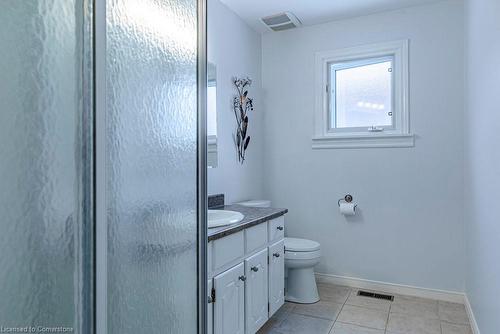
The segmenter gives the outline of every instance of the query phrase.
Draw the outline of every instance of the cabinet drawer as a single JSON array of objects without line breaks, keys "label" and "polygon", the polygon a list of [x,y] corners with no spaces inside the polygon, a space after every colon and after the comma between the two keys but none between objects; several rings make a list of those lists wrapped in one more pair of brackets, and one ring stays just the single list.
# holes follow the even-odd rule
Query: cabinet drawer
[{"label": "cabinet drawer", "polygon": [[276,240],[278,240],[284,238],[284,216],[280,216],[280,217],[274,219],[268,222],[269,234],[269,242]]},{"label": "cabinet drawer", "polygon": [[244,256],[245,251],[244,246],[244,231],[241,231],[234,234],[213,241],[212,250],[213,255],[212,263],[214,270],[216,270],[231,262],[236,260]]},{"label": "cabinet drawer", "polygon": [[250,253],[259,248],[264,247],[267,243],[267,239],[268,235],[267,230],[268,230],[267,226],[267,222],[245,229],[246,254]]}]

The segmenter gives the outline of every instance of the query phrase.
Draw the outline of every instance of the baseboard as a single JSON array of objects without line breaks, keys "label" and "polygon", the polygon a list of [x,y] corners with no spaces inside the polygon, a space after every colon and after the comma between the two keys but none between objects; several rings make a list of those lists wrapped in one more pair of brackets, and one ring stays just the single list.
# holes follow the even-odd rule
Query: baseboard
[{"label": "baseboard", "polygon": [[469,316],[469,321],[473,334],[480,334],[480,333],[476,320],[475,316],[470,303],[468,299],[467,295],[465,295],[464,302],[465,307],[467,312],[468,318]]},{"label": "baseboard", "polygon": [[328,283],[347,286],[362,289],[373,290],[393,294],[399,294],[445,301],[465,304],[466,299],[464,293],[460,292],[449,291],[417,287],[405,285],[369,280],[321,273],[320,273],[316,273],[316,278],[318,282]]}]

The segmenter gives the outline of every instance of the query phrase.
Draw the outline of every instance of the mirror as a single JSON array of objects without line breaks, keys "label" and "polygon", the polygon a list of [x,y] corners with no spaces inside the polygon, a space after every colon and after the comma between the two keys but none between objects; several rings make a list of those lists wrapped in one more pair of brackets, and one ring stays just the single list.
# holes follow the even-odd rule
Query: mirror
[{"label": "mirror", "polygon": [[217,112],[216,108],[217,94],[217,81],[216,68],[215,64],[209,62],[207,68],[207,160],[209,168],[213,168],[217,167],[218,160],[217,149]]}]

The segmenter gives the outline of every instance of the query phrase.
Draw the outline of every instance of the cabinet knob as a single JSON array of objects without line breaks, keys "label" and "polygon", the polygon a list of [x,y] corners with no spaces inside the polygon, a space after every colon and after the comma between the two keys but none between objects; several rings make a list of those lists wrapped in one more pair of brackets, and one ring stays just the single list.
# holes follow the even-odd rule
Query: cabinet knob
[{"label": "cabinet knob", "polygon": [[246,281],[246,277],[243,275],[241,276],[239,276],[239,280],[244,281],[242,282]]},{"label": "cabinet knob", "polygon": [[284,229],[283,226],[278,226],[277,229],[281,231]]},{"label": "cabinet knob", "polygon": [[251,270],[255,272],[258,272],[259,270],[259,268],[255,266],[251,267]]},{"label": "cabinet knob", "polygon": [[280,256],[280,254],[278,253],[273,253],[273,256],[279,258]]}]

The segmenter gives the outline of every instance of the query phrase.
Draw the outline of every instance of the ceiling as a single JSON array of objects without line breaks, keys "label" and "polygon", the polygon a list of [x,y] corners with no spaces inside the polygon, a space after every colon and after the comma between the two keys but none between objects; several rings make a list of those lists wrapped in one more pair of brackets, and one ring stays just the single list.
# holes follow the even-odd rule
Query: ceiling
[{"label": "ceiling", "polygon": [[391,10],[425,4],[440,1],[438,0],[220,0],[227,6],[258,32],[269,32],[259,18],[287,11],[291,12],[297,16],[304,25],[312,25],[345,18],[365,15],[383,11]]}]

